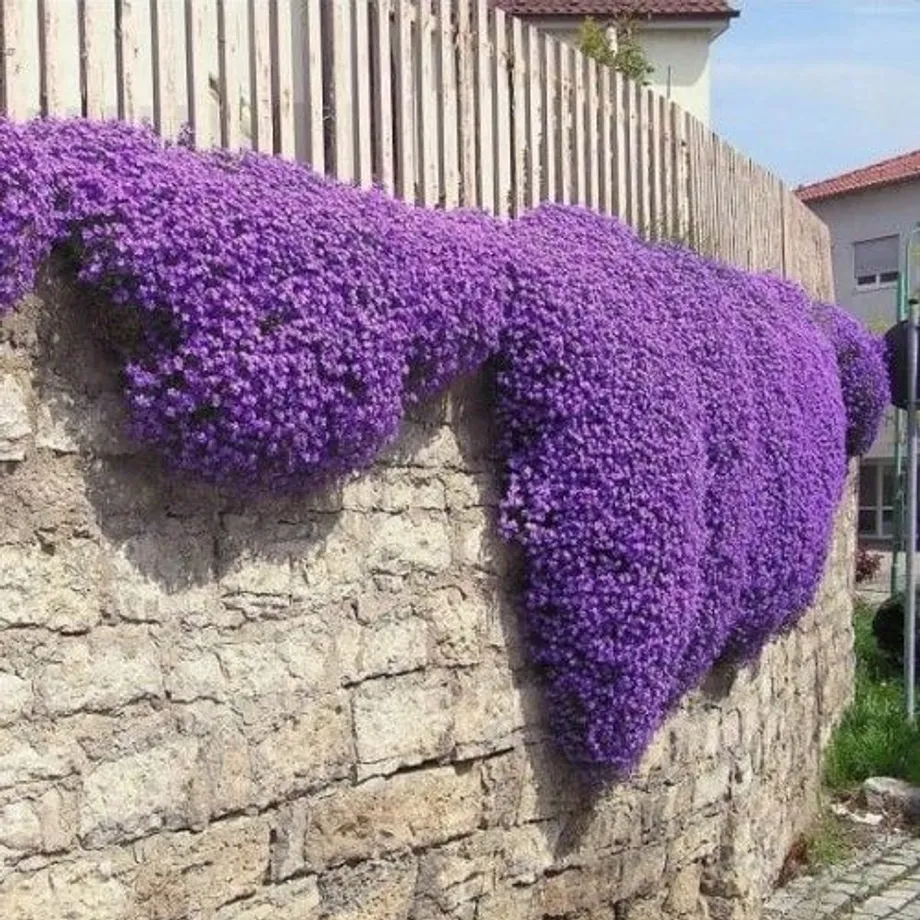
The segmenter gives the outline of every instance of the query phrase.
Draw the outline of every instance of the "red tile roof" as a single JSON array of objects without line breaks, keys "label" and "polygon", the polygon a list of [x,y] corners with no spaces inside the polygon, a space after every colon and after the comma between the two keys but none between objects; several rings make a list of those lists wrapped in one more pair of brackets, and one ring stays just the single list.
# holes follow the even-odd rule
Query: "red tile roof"
[{"label": "red tile roof", "polygon": [[692,18],[731,17],[739,15],[738,10],[732,8],[728,0],[492,0],[493,4],[513,14],[522,15],[570,16],[590,16],[613,17],[624,15],[643,17],[669,17]]},{"label": "red tile roof", "polygon": [[890,185],[914,179],[920,179],[920,149],[879,162],[875,164],[828,179],[800,187],[795,192],[803,202],[817,201],[851,193]]}]

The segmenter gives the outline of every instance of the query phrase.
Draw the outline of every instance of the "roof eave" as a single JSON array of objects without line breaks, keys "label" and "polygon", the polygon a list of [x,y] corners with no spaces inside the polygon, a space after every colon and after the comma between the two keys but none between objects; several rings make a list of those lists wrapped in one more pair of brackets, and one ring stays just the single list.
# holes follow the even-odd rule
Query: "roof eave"
[{"label": "roof eave", "polygon": [[920,181],[920,175],[912,175],[882,180],[864,184],[854,188],[810,195],[807,186],[795,190],[795,194],[805,204],[819,203],[835,199],[858,194],[864,192],[873,191],[916,181]]}]

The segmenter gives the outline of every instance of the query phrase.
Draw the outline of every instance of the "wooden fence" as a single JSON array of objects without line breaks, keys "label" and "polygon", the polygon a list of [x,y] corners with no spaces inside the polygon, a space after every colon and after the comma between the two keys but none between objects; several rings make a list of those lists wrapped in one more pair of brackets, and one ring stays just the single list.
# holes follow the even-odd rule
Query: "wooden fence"
[{"label": "wooden fence", "polygon": [[408,201],[430,206],[483,208],[499,215],[515,215],[545,200],[578,204],[621,217],[650,238],[678,239],[743,268],[770,271],[798,279],[816,296],[832,296],[828,230],[782,183],[668,100],[579,54],[574,48],[493,7],[489,0],[0,0],[0,112],[18,120],[41,114],[147,120],[168,138],[188,125],[198,146],[244,147],[300,159],[347,182],[378,183]]}]

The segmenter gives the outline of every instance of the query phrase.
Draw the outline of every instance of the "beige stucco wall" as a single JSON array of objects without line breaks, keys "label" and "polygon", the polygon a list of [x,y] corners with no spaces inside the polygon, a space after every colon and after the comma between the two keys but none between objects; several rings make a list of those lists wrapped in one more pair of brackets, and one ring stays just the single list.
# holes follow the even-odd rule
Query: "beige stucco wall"
[{"label": "beige stucco wall", "polygon": [[0,913],[3,920],[466,920],[754,919],[791,843],[816,812],[822,747],[851,693],[853,501],[846,495],[819,599],[801,623],[750,667],[718,670],[662,728],[635,777],[623,783],[579,773],[560,758],[548,736],[538,680],[521,649],[515,560],[496,539],[494,520],[497,486],[487,387],[473,379],[409,419],[400,442],[373,469],[338,488],[302,497],[248,498],[164,474],[148,452],[124,440],[117,370],[99,337],[99,306],[52,278],[0,324]]},{"label": "beige stucco wall", "polygon": [[[690,25],[657,23],[637,23],[637,36],[654,71],[649,78],[649,85],[657,92],[668,97],[705,124],[709,124],[711,97],[710,59],[710,44],[725,26],[723,21],[697,21]],[[525,21],[571,44],[576,43],[581,18],[525,17]]]},{"label": "beige stucco wall", "polygon": [[651,65],[655,68],[649,79],[650,85],[658,92],[670,98],[705,124],[709,124],[711,95],[710,64],[710,52],[711,32],[701,28],[642,28],[639,37]]},{"label": "beige stucco wall", "polygon": [[[811,209],[829,226],[832,243],[832,257],[836,299],[839,304],[878,332],[882,332],[896,322],[897,284],[891,284],[869,289],[857,289],[854,275],[854,243],[895,234],[900,235],[902,248],[909,232],[920,220],[920,180],[879,189],[864,191],[810,204]],[[893,420],[890,414],[869,455],[870,459],[893,456]]]}]

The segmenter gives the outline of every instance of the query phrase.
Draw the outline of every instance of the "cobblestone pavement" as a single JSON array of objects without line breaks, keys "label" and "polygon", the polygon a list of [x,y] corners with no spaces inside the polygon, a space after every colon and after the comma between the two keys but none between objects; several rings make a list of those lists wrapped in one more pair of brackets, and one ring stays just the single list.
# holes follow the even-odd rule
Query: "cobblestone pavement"
[{"label": "cobblestone pavement", "polygon": [[766,906],[765,920],[826,920],[840,918],[862,920],[920,920],[920,839],[900,836],[880,844],[853,861],[834,867],[815,877],[800,877],[776,892]]}]

